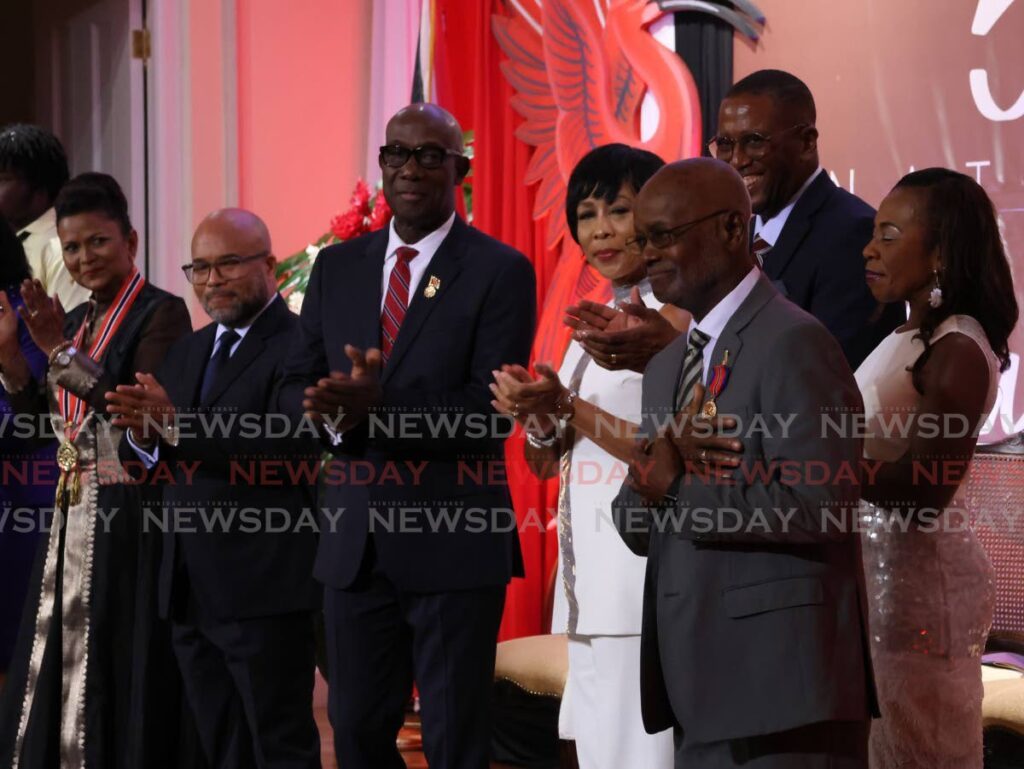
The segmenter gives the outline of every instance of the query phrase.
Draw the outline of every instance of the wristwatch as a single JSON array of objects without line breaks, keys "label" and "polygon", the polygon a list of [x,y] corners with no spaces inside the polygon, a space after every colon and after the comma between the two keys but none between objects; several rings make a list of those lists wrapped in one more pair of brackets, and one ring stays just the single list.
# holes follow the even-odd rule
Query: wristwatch
[{"label": "wristwatch", "polygon": [[58,351],[54,360],[57,365],[66,367],[71,363],[73,356],[77,353],[77,349],[72,344]]},{"label": "wristwatch", "polygon": [[48,365],[52,366],[56,364],[67,367],[77,351],[71,341],[64,341],[52,349],[48,356]]}]

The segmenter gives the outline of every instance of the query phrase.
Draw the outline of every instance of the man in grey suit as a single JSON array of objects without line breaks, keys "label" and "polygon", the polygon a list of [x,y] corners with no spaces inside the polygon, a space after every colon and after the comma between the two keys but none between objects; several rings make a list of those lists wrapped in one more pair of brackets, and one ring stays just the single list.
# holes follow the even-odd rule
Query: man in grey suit
[{"label": "man in grey suit", "polygon": [[854,433],[844,434],[840,426],[862,410],[861,398],[840,346],[817,320],[782,297],[755,266],[747,246],[751,203],[740,176],[724,162],[693,158],[666,166],[645,185],[634,204],[636,247],[642,250],[655,296],[692,312],[691,329],[654,357],[644,373],[642,436],[631,458],[629,477],[612,506],[622,538],[635,553],[649,555],[644,601],[641,672],[643,717],[649,732],[675,726],[677,768],[813,769],[866,767],[868,721],[875,707],[866,636],[858,543],[854,526],[861,444]]}]

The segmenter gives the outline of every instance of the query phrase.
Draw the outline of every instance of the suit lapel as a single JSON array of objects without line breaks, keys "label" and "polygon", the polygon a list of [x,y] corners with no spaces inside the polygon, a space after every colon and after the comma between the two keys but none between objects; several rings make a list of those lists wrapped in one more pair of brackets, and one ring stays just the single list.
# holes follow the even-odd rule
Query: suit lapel
[{"label": "suit lapel", "polygon": [[674,407],[682,374],[682,369],[688,347],[688,332],[681,335],[667,349],[666,354],[670,356],[666,361],[667,370],[672,374],[671,380],[665,382],[665,388],[660,397],[652,398],[653,402],[657,404],[664,404],[670,413],[674,413]]},{"label": "suit lapel", "polygon": [[[382,375],[382,381],[386,382],[397,368],[407,351],[412,347],[418,334],[435,308],[443,301],[456,301],[458,297],[450,290],[454,280],[460,271],[466,225],[457,216],[451,230],[431,260],[419,284],[412,291],[406,315],[402,323],[393,349]],[[437,278],[441,286],[432,297],[425,296],[424,291],[429,284],[431,276]]]},{"label": "suit lapel", "polygon": [[740,355],[743,344],[741,334],[742,330],[750,323],[765,304],[778,293],[777,289],[773,286],[770,280],[762,273],[750,293],[726,324],[722,333],[716,341],[712,356],[711,366],[721,363],[725,355],[725,350],[729,352],[729,367],[733,368]]},{"label": "suit lapel", "polygon": [[[362,258],[354,262],[343,275],[344,283],[342,298],[335,304],[334,311],[343,315],[343,323],[337,327],[353,327],[354,333],[344,341],[362,349],[379,348],[381,343],[380,319],[382,299],[382,276],[388,241],[388,228],[379,231],[370,241]],[[342,362],[348,367],[348,358],[341,354]]]},{"label": "suit lapel", "polygon": [[192,354],[187,356],[184,370],[181,374],[180,381],[184,389],[183,400],[190,405],[198,405],[202,379],[207,365],[212,353],[212,349],[218,325],[216,322],[212,322],[198,332]]},{"label": "suit lapel", "polygon": [[800,197],[790,214],[775,244],[769,252],[765,260],[764,272],[774,280],[778,280],[793,257],[809,231],[813,223],[814,216],[835,189],[835,185],[831,180],[826,171],[822,171]]}]

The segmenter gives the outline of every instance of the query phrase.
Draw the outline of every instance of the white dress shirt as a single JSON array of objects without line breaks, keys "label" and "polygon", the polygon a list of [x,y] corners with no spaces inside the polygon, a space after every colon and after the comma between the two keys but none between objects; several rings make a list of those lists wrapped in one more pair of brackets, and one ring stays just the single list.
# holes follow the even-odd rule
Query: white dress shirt
[{"label": "white dress shirt", "polygon": [[89,299],[90,293],[87,289],[74,282],[64,264],[62,248],[57,232],[55,210],[51,207],[38,218],[18,232],[19,238],[23,238],[22,243],[33,278],[38,278],[48,296],[58,296],[64,309],[70,310]]},{"label": "white dress shirt", "polygon": [[760,269],[755,267],[698,323],[692,320],[689,328],[688,333],[697,328],[710,338],[703,349],[703,370],[702,381],[706,383],[712,360],[713,352],[718,339],[724,331],[726,325],[752,291],[761,274]]},{"label": "white dress shirt", "polygon": [[798,200],[815,179],[823,172],[823,167],[819,166],[817,170],[811,174],[801,187],[780,212],[767,221],[763,221],[760,215],[755,216],[754,229],[754,237],[759,237],[771,246],[775,245],[788,219]]}]

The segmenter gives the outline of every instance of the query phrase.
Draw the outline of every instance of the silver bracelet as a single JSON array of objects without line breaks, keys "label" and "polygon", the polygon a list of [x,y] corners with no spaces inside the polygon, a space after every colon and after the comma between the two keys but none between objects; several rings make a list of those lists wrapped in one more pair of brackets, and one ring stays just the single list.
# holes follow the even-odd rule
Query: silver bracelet
[{"label": "silver bracelet", "polygon": [[529,445],[536,449],[549,448],[555,445],[558,441],[560,437],[560,431],[556,429],[550,436],[540,438],[528,432],[526,434],[526,440]]}]

